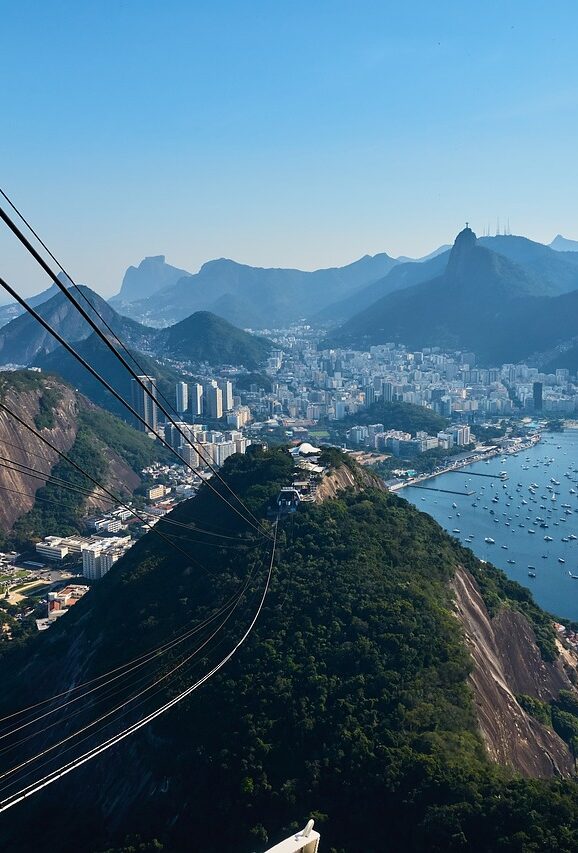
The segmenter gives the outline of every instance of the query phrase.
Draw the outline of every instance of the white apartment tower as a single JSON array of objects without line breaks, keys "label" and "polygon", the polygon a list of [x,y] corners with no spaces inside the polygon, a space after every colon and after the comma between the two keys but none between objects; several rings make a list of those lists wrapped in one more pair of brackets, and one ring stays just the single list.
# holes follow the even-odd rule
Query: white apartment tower
[{"label": "white apartment tower", "polygon": [[138,377],[140,383],[133,379],[131,381],[131,397],[132,407],[146,423],[146,428],[140,420],[136,420],[135,426],[138,430],[156,432],[158,423],[158,408],[156,403],[157,391],[157,384],[155,378],[147,375],[142,375]]},{"label": "white apartment tower", "polygon": [[220,389],[214,381],[205,389],[205,412],[209,418],[218,419],[222,417],[223,413],[223,396],[221,388]]},{"label": "white apartment tower", "polygon": [[185,413],[188,409],[189,401],[188,402],[189,391],[187,383],[180,381],[176,383],[176,408],[178,413],[181,414]]},{"label": "white apartment tower", "polygon": [[194,416],[200,416],[203,412],[203,386],[199,384],[195,383],[190,386],[190,398],[191,414]]},{"label": "white apartment tower", "polygon": [[233,386],[231,380],[221,379],[216,382],[222,393],[222,403],[224,412],[228,412],[232,410],[234,405],[233,398]]}]

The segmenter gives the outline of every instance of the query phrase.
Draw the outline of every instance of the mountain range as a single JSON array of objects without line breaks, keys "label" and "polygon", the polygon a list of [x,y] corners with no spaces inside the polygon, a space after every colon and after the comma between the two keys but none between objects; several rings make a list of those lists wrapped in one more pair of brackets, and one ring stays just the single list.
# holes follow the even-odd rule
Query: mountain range
[{"label": "mountain range", "polygon": [[125,273],[122,283],[120,292],[109,301],[114,305],[121,311],[124,305],[147,298],[157,291],[172,287],[180,278],[192,275],[185,270],[167,264],[164,255],[147,257],[142,260],[138,267],[130,266]]},{"label": "mountain range", "polygon": [[[14,301],[5,305],[0,306],[0,327],[4,326],[13,319],[23,314],[26,310]],[[31,297],[25,300],[30,307],[36,307],[48,300],[59,292],[59,288],[53,283],[50,287]],[[57,276],[60,281],[68,287],[72,284],[69,278],[62,272]]]},{"label": "mountain range", "polygon": [[208,310],[244,328],[269,328],[295,322],[321,309],[327,302],[350,293],[370,282],[383,277],[397,262],[384,253],[376,256],[366,256],[344,267],[305,272],[297,269],[274,269],[256,268],[227,259],[213,260],[203,265],[198,273],[182,277],[171,286],[157,290],[147,298],[125,304],[124,308],[131,317],[152,325],[165,325],[172,324],[199,310]]},{"label": "mountain range", "polygon": [[[25,312],[0,329],[0,364],[29,365],[41,352],[48,353],[59,346],[50,333],[44,330],[33,316]],[[92,333],[92,329],[62,292],[57,290],[56,294],[36,306],[38,314],[53,327],[69,342],[83,340]],[[80,291],[94,309],[109,325],[126,345],[145,349],[150,333],[149,329],[130,319],[119,315],[103,298],[85,286],[80,286]],[[81,304],[85,301],[80,299]]]},{"label": "mountain range", "polygon": [[[418,348],[428,346],[473,350],[487,363],[519,360],[552,348],[576,335],[574,319],[578,301],[578,255],[568,252],[560,253],[521,237],[502,236],[478,240],[471,229],[466,228],[458,235],[442,272],[393,292],[387,292],[329,334],[326,345],[349,345],[362,347],[392,341]],[[440,264],[445,257],[441,255],[426,264],[426,272],[433,272],[432,263]]]},{"label": "mountain range", "polygon": [[[244,328],[265,329],[303,320],[332,329],[327,341],[361,346],[389,339],[417,346],[428,345],[474,349],[482,358],[513,360],[534,355],[545,363],[573,347],[574,330],[569,330],[566,316],[558,328],[558,315],[574,301],[555,301],[578,290],[578,243],[558,235],[549,246],[518,236],[502,235],[477,239],[466,259],[459,261],[455,248],[442,247],[417,261],[380,254],[362,258],[346,266],[312,271],[256,268],[226,259],[209,261],[195,275],[166,263],[164,256],[149,257],[127,270],[119,294],[107,303],[91,291],[85,290],[108,322],[114,323],[129,346],[152,353],[185,359],[238,362],[241,351],[246,365],[254,369],[265,355],[257,344],[237,349],[239,331],[221,324],[217,317]],[[55,345],[35,328],[17,305],[0,308],[0,321],[13,318],[0,332],[0,362],[26,364]],[[55,286],[29,300],[59,324],[69,340],[82,340],[91,331],[63,302]],[[533,332],[525,337],[517,333],[522,316]],[[178,324],[197,314],[199,318],[177,329]],[[164,336],[155,330],[173,328]],[[222,342],[211,348],[209,338]]]},{"label": "mountain range", "polygon": [[[273,346],[271,341],[236,328],[225,320],[208,312],[198,312],[171,327],[156,329],[118,314],[110,304],[88,288],[81,286],[80,290],[95,310],[127,347],[150,355],[185,361],[205,361],[214,366],[225,364],[243,365],[253,370],[263,363]],[[59,366],[60,362],[66,363],[66,354],[50,334],[28,313],[15,318],[0,330],[0,364]],[[55,295],[37,307],[38,313],[70,343],[83,341],[93,335],[93,330],[62,292]],[[54,352],[54,358],[47,360],[47,356]]]}]

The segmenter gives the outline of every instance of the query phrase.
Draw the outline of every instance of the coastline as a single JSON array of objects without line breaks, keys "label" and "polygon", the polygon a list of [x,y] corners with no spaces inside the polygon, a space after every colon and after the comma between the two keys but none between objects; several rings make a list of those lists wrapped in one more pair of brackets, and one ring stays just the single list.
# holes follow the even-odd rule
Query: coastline
[{"label": "coastline", "polygon": [[496,457],[496,456],[515,455],[536,445],[541,441],[541,432],[508,448],[493,446],[483,450],[479,448],[461,457],[457,457],[450,463],[431,472],[420,474],[414,477],[399,481],[389,481],[385,483],[389,491],[397,492],[406,487],[414,486],[433,478],[452,471],[461,469],[477,462]]}]

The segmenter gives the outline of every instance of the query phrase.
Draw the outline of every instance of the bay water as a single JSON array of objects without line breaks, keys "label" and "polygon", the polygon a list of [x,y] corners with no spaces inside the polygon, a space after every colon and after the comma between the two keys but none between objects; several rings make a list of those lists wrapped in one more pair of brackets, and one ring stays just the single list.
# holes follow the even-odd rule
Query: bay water
[{"label": "bay water", "polygon": [[[532,447],[515,455],[498,456],[460,469],[459,473],[446,473],[424,481],[417,487],[405,487],[397,493],[432,517],[480,558],[502,568],[509,577],[531,589],[538,604],[546,610],[562,618],[578,620],[578,430],[569,429],[561,433],[542,433],[542,440]],[[504,471],[508,479],[499,478]]]}]

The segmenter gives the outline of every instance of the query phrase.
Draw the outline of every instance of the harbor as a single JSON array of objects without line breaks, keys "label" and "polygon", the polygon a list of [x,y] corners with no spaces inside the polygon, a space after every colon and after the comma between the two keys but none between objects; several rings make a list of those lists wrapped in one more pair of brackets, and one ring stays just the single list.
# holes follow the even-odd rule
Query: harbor
[{"label": "harbor", "polygon": [[[400,487],[405,498],[429,514],[480,558],[501,568],[513,579],[531,589],[538,603],[548,611],[562,618],[578,620],[578,475],[578,431],[568,430],[562,433],[544,433],[516,451],[505,454],[493,452],[491,458],[480,458],[468,464],[448,466],[443,472],[417,477]],[[456,490],[457,472],[464,478],[463,491]]]}]

